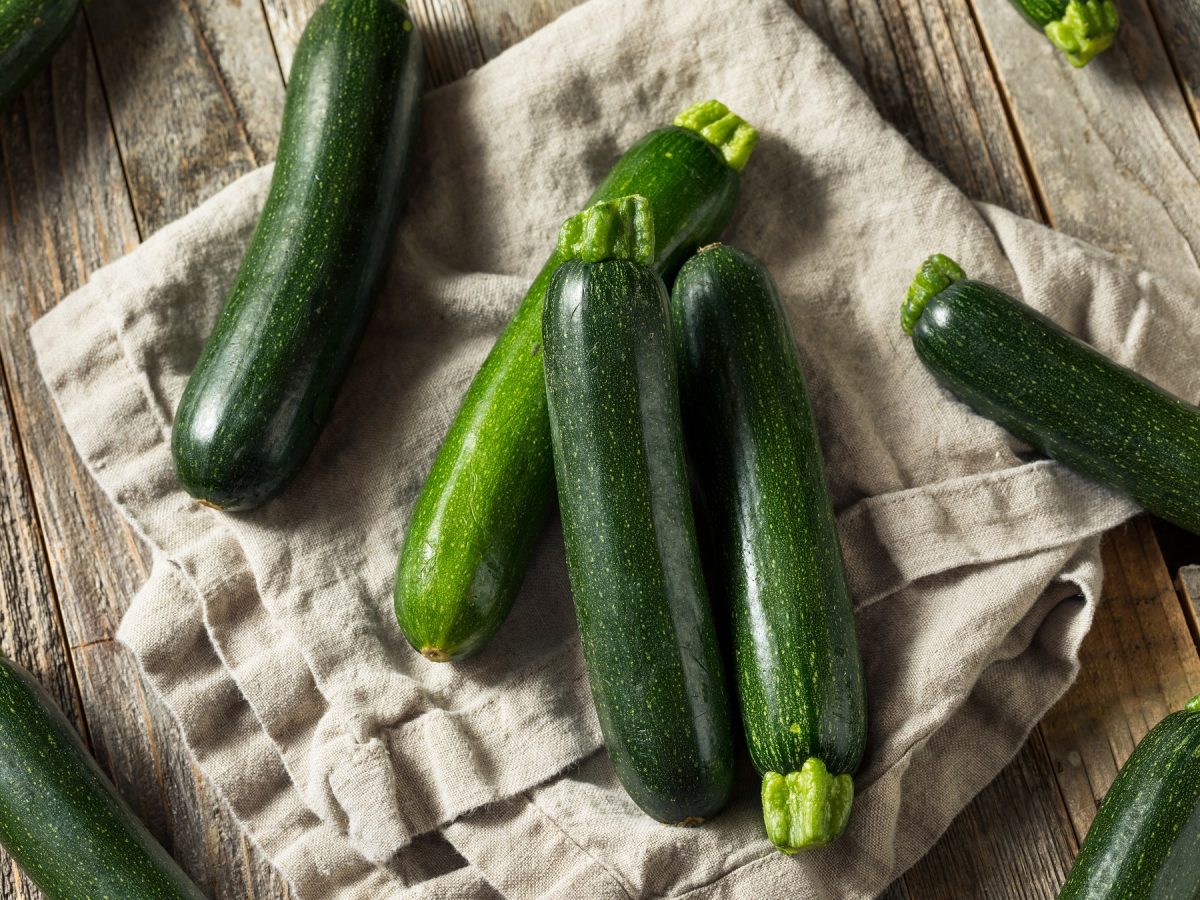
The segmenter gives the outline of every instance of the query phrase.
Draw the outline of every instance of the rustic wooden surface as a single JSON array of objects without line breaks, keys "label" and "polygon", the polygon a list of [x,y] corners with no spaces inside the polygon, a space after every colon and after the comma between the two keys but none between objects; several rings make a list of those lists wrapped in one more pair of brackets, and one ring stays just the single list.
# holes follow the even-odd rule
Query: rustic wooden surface
[{"label": "rustic wooden surface", "polygon": [[[112,637],[129,598],[147,575],[146,554],[82,469],[35,368],[27,327],[87,277],[239,175],[273,158],[291,54],[315,0],[96,0],[52,64],[0,118],[0,536],[0,649],[34,671],[76,721],[96,755],[140,815],[206,891],[219,900],[289,897],[289,889],[244,839],[183,751],[178,732]],[[1125,22],[1117,46],[1081,73],[1070,69],[1002,0],[793,0],[800,14],[832,46],[889,120],[972,197],[1002,205],[1138,260],[1200,290],[1200,8],[1171,0],[1117,0]],[[1106,589],[1076,685],[1035,730],[1017,759],[967,808],[929,855],[887,891],[890,899],[1054,898],[1099,801],[1138,739],[1162,716],[1200,688],[1197,621],[1200,568],[1174,573],[1163,559],[1154,524],[1144,517],[1105,537]],[[425,32],[430,83],[443,84],[480,65],[575,4],[576,0],[412,0],[413,12]],[[39,896],[5,857],[0,862],[0,898]],[[1200,544],[1170,535],[1173,563],[1200,562]]]}]

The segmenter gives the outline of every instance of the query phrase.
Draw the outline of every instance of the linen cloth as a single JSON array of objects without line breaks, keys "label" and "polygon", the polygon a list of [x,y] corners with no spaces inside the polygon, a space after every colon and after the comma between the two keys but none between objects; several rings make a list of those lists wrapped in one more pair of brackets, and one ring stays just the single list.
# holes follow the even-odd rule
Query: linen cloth
[{"label": "linen cloth", "polygon": [[[426,96],[409,199],[377,310],[317,450],[286,494],[256,512],[224,515],[197,506],[176,483],[169,448],[174,408],[233,279],[269,185],[269,166],[247,175],[95,276],[32,328],[39,364],[85,465],[152,550],[155,563],[118,633],[179,722],[191,753],[255,841],[304,898],[871,897],[919,858],[967,802],[1005,765],[1073,677],[1100,586],[1098,535],[1136,512],[1133,504],[1042,459],[938,389],[899,329],[899,302],[919,262],[934,250],[952,255],[974,276],[1011,290],[1105,352],[1192,401],[1200,400],[1200,370],[1176,364],[1200,332],[1184,287],[993,207],[973,204],[884,123],[854,81],[783,0],[592,0],[468,76]],[[551,247],[557,231],[625,148],[694,101],[718,97],[762,132],[727,239],[764,259],[788,308],[817,416],[854,596],[869,693],[870,739],[847,835],[829,848],[791,859],[774,852],[762,833],[757,778],[746,762],[734,803],[710,824],[687,830],[658,825],[640,813],[622,791],[603,751],[576,634],[557,520],[550,522],[510,619],[482,653],[457,665],[430,665],[407,646],[392,617],[391,578],[409,511],[463,392]]]}]

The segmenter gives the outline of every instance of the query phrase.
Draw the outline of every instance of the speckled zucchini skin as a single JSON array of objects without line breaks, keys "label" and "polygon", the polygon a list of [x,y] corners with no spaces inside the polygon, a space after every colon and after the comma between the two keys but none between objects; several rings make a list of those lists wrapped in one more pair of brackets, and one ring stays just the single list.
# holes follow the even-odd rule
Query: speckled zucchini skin
[{"label": "speckled zucchini skin", "polygon": [[325,423],[370,314],[403,203],[403,181],[415,128],[422,73],[421,40],[406,9],[394,0],[327,0],[307,23],[291,69],[277,159],[269,194],[231,293],[182,396],[173,430],[173,451],[179,478],[189,493],[206,504],[228,510],[255,508],[283,489],[308,457]]},{"label": "speckled zucchini skin", "polygon": [[1055,460],[1096,481],[1126,493],[1151,512],[1200,534],[1200,411],[1096,351],[1035,310],[994,287],[975,281],[960,279],[929,298],[912,330],[913,346],[939,382],[978,413],[994,421]]},{"label": "speckled zucchini skin", "polygon": [[1185,709],[1169,715],[1145,736],[1119,773],[1099,809],[1060,895],[1060,900],[1195,900],[1200,897],[1200,697],[1195,697]]},{"label": "speckled zucchini skin", "polygon": [[627,259],[593,263],[571,260],[557,269],[546,296],[544,322],[546,390],[568,567],[592,692],[609,754],[621,782],[635,802],[652,817],[667,823],[694,824],[715,814],[730,797],[734,765],[729,710],[714,624],[701,568],[688,487],[665,287],[653,270]]},{"label": "speckled zucchini skin", "polygon": [[69,34],[81,7],[81,0],[0,0],[0,111],[7,106],[49,60]]},{"label": "speckled zucchini skin", "polygon": [[[543,377],[541,328],[544,297],[552,275],[566,257],[557,249],[543,267],[473,381],[446,436],[413,509],[398,564],[394,590],[395,613],[402,630],[413,647],[434,662],[464,657],[483,646],[505,620],[519,588],[554,494],[553,467]],[[739,173],[727,163],[718,147],[692,129],[671,126],[649,133],[620,158],[587,204],[634,194],[645,195],[654,210],[658,248],[654,264],[660,274],[673,274],[689,252],[717,235],[730,218],[738,195]]]},{"label": "speckled zucchini skin", "polygon": [[87,897],[120,900],[203,900],[203,895],[129,809],[87,751],[74,728],[28,672],[0,656],[0,843],[49,900],[82,900]]},{"label": "speckled zucchini skin", "polygon": [[799,772],[811,757],[820,760],[832,775],[853,775],[859,766],[866,740],[865,687],[850,595],[815,422],[786,315],[770,275],[758,259],[734,247],[719,245],[703,249],[683,266],[672,289],[672,307],[689,451],[707,508],[717,556],[718,594],[726,596],[732,616],[736,677],[743,724],[751,757],[760,774]]}]

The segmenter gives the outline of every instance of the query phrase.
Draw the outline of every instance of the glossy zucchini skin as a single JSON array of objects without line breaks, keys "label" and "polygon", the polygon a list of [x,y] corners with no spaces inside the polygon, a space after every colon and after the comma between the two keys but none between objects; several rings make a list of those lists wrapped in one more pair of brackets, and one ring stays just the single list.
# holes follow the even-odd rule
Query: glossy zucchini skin
[{"label": "glossy zucchini skin", "polygon": [[1183,710],[1170,714],[1144,737],[1121,770],[1098,810],[1060,895],[1061,900],[1194,900],[1200,897],[1200,695]]},{"label": "glossy zucchini skin", "polygon": [[81,0],[0,0],[0,110],[4,109],[42,68],[66,39],[72,28],[81,7]]},{"label": "glossy zucchini skin", "polygon": [[865,686],[850,595],[814,417],[787,317],[766,266],[747,252],[717,244],[693,256],[679,272],[671,296],[688,446],[714,538],[719,586],[713,592],[727,599],[732,616],[735,668],[742,719],[750,755],[764,781],[764,812],[782,814],[788,802],[786,779],[815,757],[824,768],[808,767],[815,784],[843,775],[826,822],[800,835],[783,823],[773,838],[785,853],[830,842],[845,825],[852,783],[864,751],[867,729]]},{"label": "glossy zucchini skin", "polygon": [[129,809],[88,752],[72,725],[27,671],[0,656],[0,843],[49,900],[79,900],[90,897],[120,900],[203,900],[203,895]]},{"label": "glossy zucchini skin", "polygon": [[687,479],[665,287],[654,271],[629,259],[590,263],[576,259],[564,263],[555,273],[546,296],[544,321],[546,390],[568,567],[591,688],[608,752],[620,780],[636,804],[656,820],[673,824],[696,824],[714,815],[730,797],[734,771],[732,734],[720,653],[699,557]]},{"label": "glossy zucchini skin", "polygon": [[[397,565],[393,602],[400,627],[411,645],[429,660],[441,662],[465,656],[480,648],[504,622],[519,589],[554,494],[553,465],[543,377],[542,318],[544,297],[552,275],[566,257],[555,249],[469,387],[414,506]],[[672,274],[695,247],[715,237],[731,217],[739,190],[739,171],[753,146],[754,130],[741,123],[743,138],[729,154],[731,142],[711,129],[734,116],[726,112],[708,124],[660,128],[641,139],[618,160],[587,205],[632,194],[644,195],[654,209],[657,243],[654,267],[662,274]]]},{"label": "glossy zucchini skin", "polygon": [[914,349],[938,381],[977,413],[991,419],[1048,456],[1087,477],[1129,495],[1149,511],[1195,533],[1200,533],[1200,410],[1099,353],[1032,308],[992,286],[961,278],[962,271],[951,261],[939,258],[954,268],[941,278],[930,276],[928,261],[917,281],[931,277],[917,299],[906,307]]},{"label": "glossy zucchini skin", "polygon": [[252,509],[281,492],[306,460],[322,430],[365,327],[386,266],[404,196],[403,183],[416,122],[422,74],[421,40],[406,9],[394,0],[327,0],[307,23],[291,69],[276,165],[266,203],[229,297],[182,396],[173,429],[173,452],[179,479],[188,492],[207,505],[226,510]]},{"label": "glossy zucchini skin", "polygon": [[1119,15],[1112,0],[1010,0],[1033,27],[1043,32],[1053,45],[1061,51],[1072,66],[1079,68],[1112,45],[1119,27]]}]

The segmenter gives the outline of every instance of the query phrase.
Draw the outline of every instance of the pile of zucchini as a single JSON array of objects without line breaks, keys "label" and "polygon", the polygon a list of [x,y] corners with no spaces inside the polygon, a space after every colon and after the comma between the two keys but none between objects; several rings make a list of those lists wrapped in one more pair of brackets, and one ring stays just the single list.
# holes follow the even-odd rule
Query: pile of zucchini
[{"label": "pile of zucchini", "polygon": [[[468,390],[413,510],[397,566],[393,601],[399,626],[415,650],[434,663],[460,659],[480,649],[501,625],[523,580],[535,540],[557,491],[569,573],[592,694],[613,767],[635,804],[660,822],[696,826],[719,812],[731,797],[735,772],[734,703],[723,674],[730,665],[749,756],[760,773],[765,833],[784,854],[826,846],[846,829],[867,734],[867,704],[853,611],[815,421],[785,310],[768,271],[752,254],[713,242],[730,219],[758,132],[716,100],[696,104],[630,148],[573,218]],[[199,502],[220,510],[253,509],[285,489],[319,437],[367,321],[397,226],[416,123],[423,65],[419,32],[398,0],[329,0],[311,17],[294,59],[271,191],[230,295],[182,396],[171,443],[180,482]],[[1155,514],[1200,534],[1200,411],[1098,353],[1034,310],[936,254],[921,267],[905,298],[900,320],[920,359],[952,394],[1050,457],[1137,500]],[[0,657],[0,842],[49,897],[202,897],[116,794],[64,717],[25,671]],[[1142,740],[1105,799],[1062,893],[1063,898],[1200,897],[1200,701],[1198,696]],[[9,101],[63,40],[79,11],[80,0],[0,0],[0,107]],[[1111,0],[1013,0],[1076,67],[1111,45],[1119,23]],[[706,510],[711,566],[703,565],[688,472]]]}]

